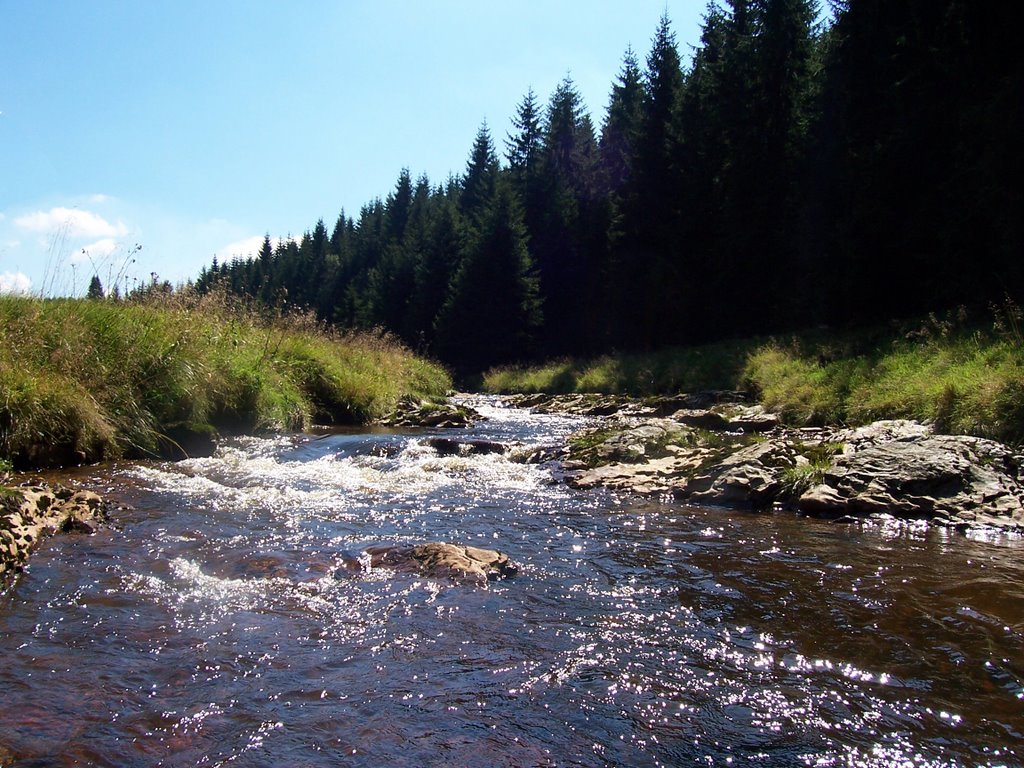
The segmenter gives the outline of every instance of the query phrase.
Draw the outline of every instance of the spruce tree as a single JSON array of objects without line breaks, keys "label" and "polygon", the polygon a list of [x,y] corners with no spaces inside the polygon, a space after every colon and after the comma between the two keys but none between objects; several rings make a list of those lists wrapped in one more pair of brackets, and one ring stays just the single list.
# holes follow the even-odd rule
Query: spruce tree
[{"label": "spruce tree", "polygon": [[103,299],[105,295],[101,280],[100,280],[99,276],[94,274],[91,279],[88,288],[86,296],[89,299]]},{"label": "spruce tree", "polygon": [[494,196],[499,169],[499,163],[486,120],[478,130],[467,165],[467,169],[461,181],[460,213],[471,221],[477,220]]},{"label": "spruce tree", "polygon": [[640,126],[641,112],[644,96],[642,73],[633,50],[629,48],[624,55],[621,70],[611,92],[605,121],[602,128],[599,146],[603,179],[606,194],[619,195],[631,175],[633,158]]},{"label": "spruce tree", "polygon": [[542,319],[537,281],[526,243],[527,237],[520,207],[508,183],[499,183],[492,198],[480,214],[478,227],[473,228],[468,235],[460,265],[453,279],[450,293],[437,319],[437,348],[441,358],[463,373],[476,373],[500,362],[528,359],[532,353],[534,340]]}]

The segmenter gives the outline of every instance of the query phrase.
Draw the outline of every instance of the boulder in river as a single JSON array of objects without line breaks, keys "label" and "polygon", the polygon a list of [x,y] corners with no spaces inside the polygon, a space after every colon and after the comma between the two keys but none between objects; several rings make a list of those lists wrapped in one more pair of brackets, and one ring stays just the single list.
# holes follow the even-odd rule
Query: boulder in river
[{"label": "boulder in river", "polygon": [[441,456],[454,455],[467,455],[506,454],[509,449],[507,445],[493,441],[482,439],[461,439],[445,437],[434,437],[426,439],[425,444],[434,449]]},{"label": "boulder in river", "polygon": [[432,542],[411,546],[381,545],[367,548],[370,568],[392,568],[400,571],[413,572],[433,578],[447,578],[457,582],[485,585],[489,582],[511,577],[517,574],[518,568],[505,553],[500,551],[440,542]]},{"label": "boulder in river", "polygon": [[933,519],[955,526],[986,525],[1024,529],[1024,490],[1021,483],[1022,458],[1005,445],[981,438],[961,435],[934,435],[927,428],[912,422],[881,422],[859,430],[850,430],[837,436],[846,445],[831,467],[824,472],[820,482],[806,491],[798,500],[799,509],[805,513],[833,517],[851,514],[885,513],[900,517]]},{"label": "boulder in river", "polygon": [[414,398],[403,398],[391,413],[380,422],[386,426],[401,427],[445,428],[467,428],[484,418],[480,413],[471,408],[449,402],[440,403],[419,401]]},{"label": "boulder in river", "polygon": [[50,486],[41,482],[34,482],[28,485],[11,488],[0,488],[0,584],[9,575],[20,570],[43,536],[59,532],[93,533],[106,517],[106,504],[100,496],[90,491],[75,490],[57,485]]}]

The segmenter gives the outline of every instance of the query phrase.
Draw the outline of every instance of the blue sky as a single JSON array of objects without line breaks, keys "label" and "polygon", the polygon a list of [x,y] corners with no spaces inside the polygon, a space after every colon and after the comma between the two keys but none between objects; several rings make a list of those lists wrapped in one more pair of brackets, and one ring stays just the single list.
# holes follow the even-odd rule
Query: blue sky
[{"label": "blue sky", "polygon": [[215,255],[222,260],[245,254],[264,236],[300,235],[322,217],[330,228],[342,209],[354,217],[365,202],[388,195],[403,167],[438,184],[463,169],[478,127],[486,120],[501,150],[516,107],[531,86],[544,104],[559,81],[570,74],[598,127],[627,45],[644,61],[662,13],[667,12],[685,61],[699,38],[705,0],[523,0],[519,2],[358,0],[271,2],[264,0],[0,0],[0,289],[52,294],[83,293],[94,271],[108,285],[119,274],[131,284],[154,273],[177,284],[195,276]]}]

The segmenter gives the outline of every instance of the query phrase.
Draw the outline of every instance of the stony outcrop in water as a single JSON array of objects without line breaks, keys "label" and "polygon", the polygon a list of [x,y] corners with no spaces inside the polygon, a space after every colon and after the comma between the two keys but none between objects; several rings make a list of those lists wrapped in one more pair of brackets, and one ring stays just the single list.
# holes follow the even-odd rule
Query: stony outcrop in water
[{"label": "stony outcrop in water", "polygon": [[391,413],[379,422],[385,426],[402,427],[447,428],[468,428],[476,422],[485,419],[482,415],[473,409],[465,406],[449,402],[439,403],[422,401],[411,398],[402,398]]},{"label": "stony outcrop in water", "polygon": [[922,425],[911,422],[881,422],[862,428],[841,432],[834,438],[844,445],[833,465],[823,472],[819,482],[802,494],[797,502],[800,510],[809,514],[835,516],[850,514],[886,513],[901,517],[928,518],[953,526],[983,525],[1024,529],[1024,492],[1021,475],[1024,458],[1000,443],[971,436],[933,434]]},{"label": "stony outcrop in water", "polygon": [[[689,503],[752,509],[792,508],[809,515],[838,519],[876,514],[927,520],[954,527],[989,526],[1024,531],[1024,457],[1005,445],[972,436],[935,434],[930,426],[910,421],[883,421],[852,429],[828,428],[784,429],[773,415],[736,397],[701,408],[682,400],[664,399],[657,407],[630,400],[599,427],[584,431],[571,440],[562,465],[566,482],[577,488],[605,487],[644,494],[669,495]],[[540,400],[543,406],[555,411],[560,400]],[[648,415],[659,410],[672,412],[666,418]],[[583,401],[569,401],[570,411]]]},{"label": "stony outcrop in water", "polygon": [[381,545],[367,548],[366,553],[370,559],[369,564],[371,568],[391,568],[396,570],[416,573],[432,578],[449,579],[456,582],[485,585],[489,582],[512,577],[518,572],[518,568],[504,552],[440,542],[432,542],[413,546]]},{"label": "stony outcrop in water", "polygon": [[58,532],[91,533],[107,518],[106,504],[100,496],[90,491],[77,491],[60,486],[34,482],[30,484],[11,488],[0,488],[0,586],[13,573],[20,571],[32,551],[44,536]]}]

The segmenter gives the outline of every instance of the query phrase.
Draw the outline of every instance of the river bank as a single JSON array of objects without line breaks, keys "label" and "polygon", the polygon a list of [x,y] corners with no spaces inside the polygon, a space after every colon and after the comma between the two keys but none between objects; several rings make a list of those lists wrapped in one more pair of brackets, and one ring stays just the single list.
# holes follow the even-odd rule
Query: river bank
[{"label": "river bank", "polygon": [[16,487],[0,487],[0,589],[23,568],[34,548],[47,536],[57,533],[92,533],[107,520],[107,503],[97,494],[90,491],[70,488],[57,484],[52,485],[38,478],[24,481]]},{"label": "river bank", "polygon": [[609,355],[594,359],[567,359],[540,365],[498,368],[485,373],[482,390],[495,394],[532,393],[562,394],[597,393],[638,397],[666,397],[676,393],[712,390],[743,390],[790,427],[862,426],[878,420],[906,419],[934,425],[938,432],[982,437],[1013,445],[1024,445],[1024,312],[1010,300],[995,308],[989,321],[960,311],[860,329],[814,329],[780,338],[747,338],[693,347],[663,349],[656,352]]},{"label": "river bank", "polygon": [[0,295],[0,459],[21,470],[70,466],[120,458],[180,458],[211,453],[218,435],[307,429],[315,423],[365,424],[388,414],[403,397],[440,401],[452,387],[450,375],[440,367],[419,357],[388,336],[371,333],[343,333],[326,327],[307,314],[286,314],[249,306],[216,290],[202,295],[190,291],[168,294],[155,291],[128,301],[89,299],[47,299]]}]

